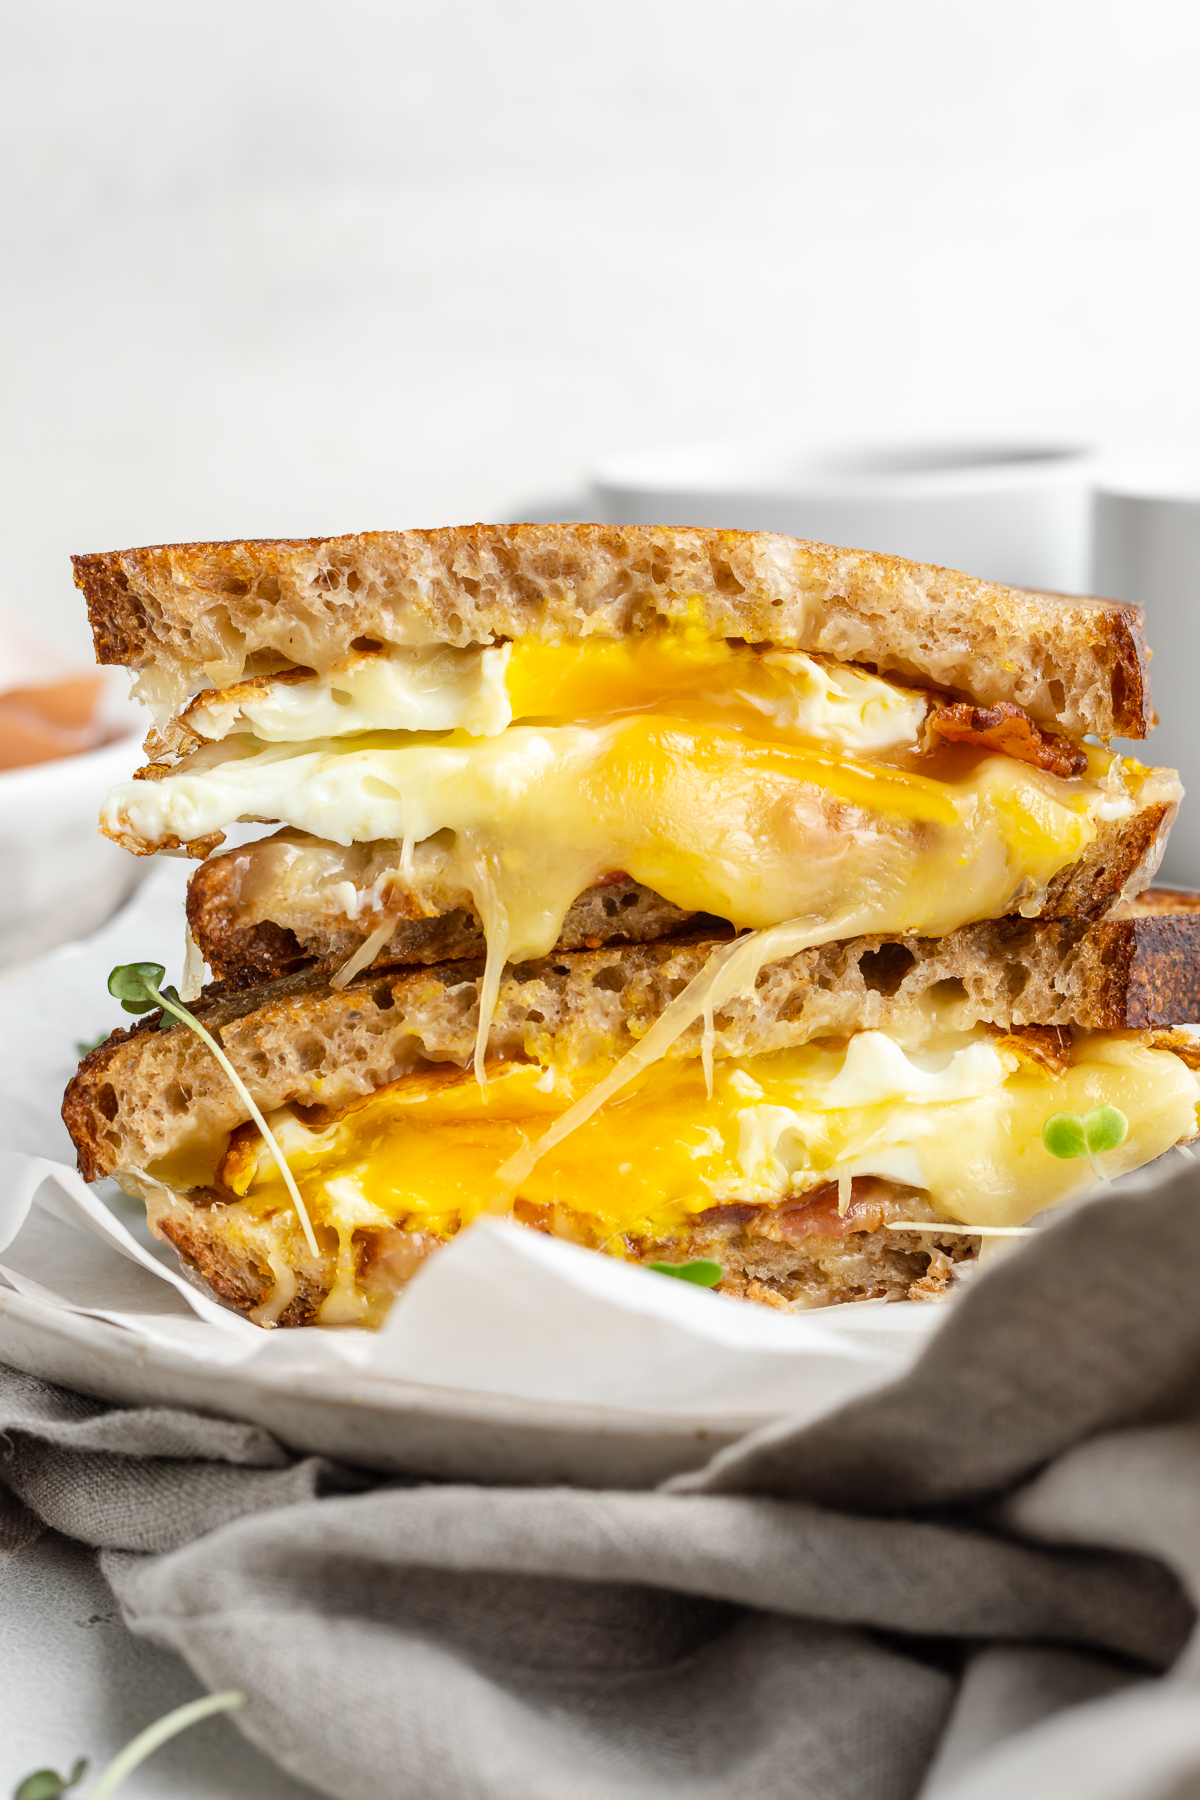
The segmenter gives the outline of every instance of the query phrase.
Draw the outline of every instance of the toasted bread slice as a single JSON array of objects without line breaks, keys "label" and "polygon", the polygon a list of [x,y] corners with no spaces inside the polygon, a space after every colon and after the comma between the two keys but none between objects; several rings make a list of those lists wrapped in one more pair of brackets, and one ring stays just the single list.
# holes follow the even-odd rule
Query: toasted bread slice
[{"label": "toasted bread slice", "polygon": [[[208,859],[188,883],[187,913],[190,930],[215,977],[241,987],[275,979],[311,963],[331,972],[353,957],[382,916],[369,904],[378,881],[396,873],[402,846],[386,840],[344,847],[286,829],[266,839]],[[426,914],[423,900],[402,885],[388,885],[387,904],[397,923],[391,936],[369,965],[373,968],[448,962],[485,954],[485,936],[471,895],[455,886],[440,892],[438,909]],[[694,924],[698,915],[677,907],[630,878],[619,877],[590,888],[576,899],[567,913],[556,948],[565,951],[668,937]],[[355,917],[347,914],[347,889],[355,895]]]},{"label": "toasted bread slice", "polygon": [[[952,1006],[963,1029],[984,1021],[1006,1030],[1028,1026],[1142,1030],[1200,1019],[1200,910],[1083,922],[1003,919],[967,926],[941,939],[869,936],[812,949],[765,967],[754,990],[731,1001],[715,1016],[717,1058],[762,1054],[865,1029],[915,1030],[932,1000]],[[241,993],[211,987],[195,1005],[265,1113],[287,1104],[328,1109],[351,1102],[414,1070],[438,1064],[465,1069],[474,1051],[483,963],[469,961],[361,975],[340,991],[311,969]],[[67,1091],[63,1111],[86,1180],[144,1170],[191,1142],[216,1142],[246,1120],[246,1108],[204,1045],[182,1025],[160,1032],[153,1017],[88,1053]],[[488,1043],[489,1057],[579,1068],[630,1049],[706,962],[714,941],[705,937],[567,953],[510,968],[503,980]],[[693,1058],[700,1050],[699,1021],[680,1036],[669,1055]]]},{"label": "toasted bread slice", "polygon": [[896,557],[809,543],[771,533],[578,524],[485,525],[316,539],[159,546],[75,557],[76,582],[86,595],[99,661],[151,672],[160,707],[170,712],[195,688],[228,686],[248,674],[302,667],[324,673],[358,641],[385,645],[472,644],[519,636],[619,638],[668,621],[695,623],[715,635],[812,651],[919,681],[983,706],[1015,703],[1040,723],[1074,735],[1142,737],[1152,724],[1141,609],[1122,602],[1011,589]]}]

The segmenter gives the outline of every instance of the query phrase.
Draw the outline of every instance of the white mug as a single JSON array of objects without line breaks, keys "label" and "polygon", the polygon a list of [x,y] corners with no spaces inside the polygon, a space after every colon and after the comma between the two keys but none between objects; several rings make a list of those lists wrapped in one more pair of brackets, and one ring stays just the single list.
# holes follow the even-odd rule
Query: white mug
[{"label": "white mug", "polygon": [[1161,884],[1200,888],[1200,527],[1200,465],[1175,464],[1102,471],[1096,489],[1093,582],[1094,592],[1111,598],[1134,601],[1145,608],[1147,638],[1154,655],[1150,670],[1151,699],[1161,721],[1146,743],[1122,745],[1128,752],[1160,766],[1176,767],[1191,798],[1186,800],[1171,834],[1158,880]]},{"label": "white mug", "polygon": [[0,867],[5,875],[0,887],[0,970],[21,965],[60,943],[85,936],[105,922],[143,879],[148,859],[136,858],[100,834],[96,817],[107,787],[129,777],[143,757],[140,730],[90,752],[0,771]]},{"label": "white mug", "polygon": [[606,457],[592,474],[599,517],[609,523],[696,526],[775,531],[845,547],[880,551],[953,568],[1008,585],[1055,591],[1081,591],[1088,579],[1091,494],[1089,453],[1077,448],[1031,444],[961,444],[817,449],[759,440],[720,440],[625,452]]}]

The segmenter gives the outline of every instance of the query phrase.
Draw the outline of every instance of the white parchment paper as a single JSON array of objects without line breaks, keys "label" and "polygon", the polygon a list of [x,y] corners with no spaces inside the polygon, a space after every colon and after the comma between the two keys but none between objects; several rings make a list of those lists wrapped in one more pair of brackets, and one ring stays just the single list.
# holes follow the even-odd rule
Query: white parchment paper
[{"label": "white parchment paper", "polygon": [[146,1230],[142,1208],[106,1182],[90,1188],[79,1178],[58,1108],[76,1059],[75,1041],[93,1039],[122,1019],[106,988],[108,972],[118,961],[158,960],[177,980],[183,952],[183,891],[190,868],[170,862],[154,873],[126,910],[90,940],[53,951],[0,992],[0,1281],[46,1306],[114,1323],[149,1349],[161,1345],[215,1371],[238,1367],[376,1382],[422,1384],[546,1401],[678,1411],[686,1417],[745,1415],[748,1421],[791,1411],[812,1416],[901,1374],[945,1317],[939,1305],[863,1303],[792,1316],[721,1296],[490,1218],[479,1221],[428,1261],[396,1303],[382,1331],[302,1329],[264,1331],[199,1290]]}]

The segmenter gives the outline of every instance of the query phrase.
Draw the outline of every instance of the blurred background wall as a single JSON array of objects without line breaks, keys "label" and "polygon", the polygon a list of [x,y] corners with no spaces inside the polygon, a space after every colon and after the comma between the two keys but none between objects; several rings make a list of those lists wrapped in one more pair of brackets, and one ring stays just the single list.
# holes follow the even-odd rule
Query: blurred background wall
[{"label": "blurred background wall", "polygon": [[757,430],[806,438],[1032,435],[1135,451],[1191,448],[1200,401],[1200,111],[1195,102],[1200,10],[1188,0],[737,0],[433,0],[8,0],[0,13],[0,598],[87,649],[66,552],[184,538],[298,534],[512,516],[578,487],[603,451],[668,438]]}]

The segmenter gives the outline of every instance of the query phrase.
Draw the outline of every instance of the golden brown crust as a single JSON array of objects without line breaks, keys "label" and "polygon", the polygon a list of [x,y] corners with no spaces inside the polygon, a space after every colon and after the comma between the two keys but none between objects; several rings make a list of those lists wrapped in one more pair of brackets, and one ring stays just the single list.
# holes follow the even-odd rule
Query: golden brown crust
[{"label": "golden brown crust", "polygon": [[325,667],[358,636],[385,643],[488,642],[504,635],[619,637],[669,619],[696,621],[719,635],[806,649],[930,683],[984,707],[1008,701],[1067,733],[1143,737],[1151,720],[1142,613],[1126,603],[1003,588],[963,574],[884,555],[803,542],[776,534],[577,523],[472,526],[318,539],[155,546],[74,557],[77,584],[85,594],[99,661],[156,670],[176,705],[195,685],[228,684],[269,668]]},{"label": "golden brown crust", "polygon": [[1124,902],[1115,911],[1114,916],[1144,917],[1162,914],[1173,914],[1200,911],[1200,892],[1162,887],[1156,884]]},{"label": "golden brown crust", "polygon": [[[754,990],[729,1002],[715,1017],[717,1056],[756,1055],[862,1029],[914,1028],[931,998],[955,1007],[957,1023],[1146,1029],[1200,1018],[1200,913],[1193,913],[1085,922],[1002,919],[969,926],[940,939],[874,935],[810,950],[765,967]],[[222,1044],[264,1112],[288,1103],[335,1108],[432,1063],[465,1069],[473,1055],[482,964],[478,961],[362,975],[338,991],[310,970],[242,993],[210,988],[195,1009]],[[152,1017],[131,1032],[119,1031],[85,1057],[67,1091],[62,1112],[86,1179],[144,1169],[190,1141],[220,1146],[248,1114],[207,1049],[183,1026],[159,1033]],[[630,1049],[711,954],[712,939],[681,940],[560,954],[509,969],[501,985],[488,1055],[577,1066]],[[700,1051],[700,1023],[681,1036],[672,1054],[691,1057]]]},{"label": "golden brown crust", "polygon": [[1166,839],[1177,810],[1177,804],[1151,804],[1124,821],[1100,821],[1096,837],[1077,860],[1051,881],[1040,913],[1043,918],[1097,920],[1108,914],[1121,897],[1140,890],[1152,879],[1165,849]]},{"label": "golden brown crust", "polygon": [[[235,1243],[225,1229],[222,1208],[175,1197],[156,1211],[154,1234],[172,1244],[185,1268],[191,1271],[209,1291],[244,1314],[250,1315],[270,1301],[276,1279],[267,1261],[257,1259],[243,1243]],[[286,1327],[312,1325],[332,1280],[332,1258],[318,1273],[298,1272],[295,1296],[271,1323]]]},{"label": "golden brown crust", "polygon": [[1102,1005],[1123,1016],[1122,1023],[1137,1029],[1200,1021],[1200,915],[1194,912],[1105,920],[1094,926],[1095,954],[1107,993]]}]

